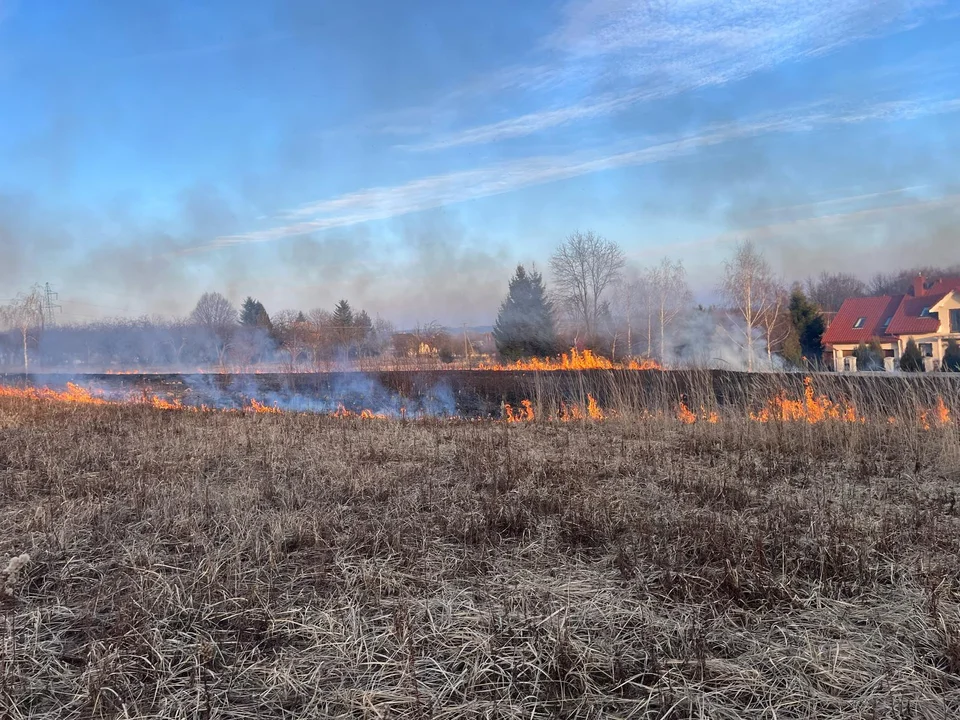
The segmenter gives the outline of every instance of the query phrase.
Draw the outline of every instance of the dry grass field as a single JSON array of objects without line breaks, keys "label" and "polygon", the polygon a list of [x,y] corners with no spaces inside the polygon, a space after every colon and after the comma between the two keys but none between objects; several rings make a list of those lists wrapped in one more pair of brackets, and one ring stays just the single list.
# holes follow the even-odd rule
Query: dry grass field
[{"label": "dry grass field", "polygon": [[939,718],[960,717],[960,430],[955,419],[931,425],[909,419],[752,422],[746,415],[684,423],[671,414],[613,417],[600,422],[398,421],[281,413],[194,413],[131,405],[86,405],[0,397],[0,718]]}]

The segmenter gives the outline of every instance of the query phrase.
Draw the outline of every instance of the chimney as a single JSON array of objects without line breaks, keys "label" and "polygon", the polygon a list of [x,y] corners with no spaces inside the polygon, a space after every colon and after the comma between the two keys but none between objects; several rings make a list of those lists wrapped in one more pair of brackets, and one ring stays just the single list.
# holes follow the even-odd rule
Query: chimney
[{"label": "chimney", "polygon": [[914,278],[913,285],[913,294],[916,298],[925,295],[925,284],[926,278],[921,274]]}]

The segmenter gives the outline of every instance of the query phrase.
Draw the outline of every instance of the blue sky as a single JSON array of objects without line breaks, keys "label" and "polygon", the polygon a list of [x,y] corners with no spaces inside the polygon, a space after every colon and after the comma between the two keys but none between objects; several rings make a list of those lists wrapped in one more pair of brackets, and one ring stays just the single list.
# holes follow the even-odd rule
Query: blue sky
[{"label": "blue sky", "polygon": [[516,261],[546,263],[552,249],[574,229],[593,229],[620,243],[636,264],[653,263],[665,254],[684,260],[701,298],[708,299],[720,264],[737,238],[753,237],[788,281],[828,268],[868,274],[917,262],[956,263],[960,199],[956,169],[960,132],[960,3],[929,0],[807,0],[767,2],[587,0],[471,3],[356,0],[351,3],[153,0],[0,0],[0,238],[6,260],[0,267],[0,298],[45,280],[60,289],[70,319],[150,312],[185,313],[203,290],[219,289],[238,301],[252,293],[272,309],[330,306],[342,296],[397,322],[489,323]]}]

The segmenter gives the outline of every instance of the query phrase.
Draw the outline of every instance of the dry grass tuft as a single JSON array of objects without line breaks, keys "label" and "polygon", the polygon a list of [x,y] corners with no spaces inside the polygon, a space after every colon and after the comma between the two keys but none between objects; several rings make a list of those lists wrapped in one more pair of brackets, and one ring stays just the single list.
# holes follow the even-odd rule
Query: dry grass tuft
[{"label": "dry grass tuft", "polygon": [[925,430],[903,423],[754,423],[744,419],[686,425],[671,416],[571,423],[398,422],[295,415],[222,415],[156,411],[147,407],[77,406],[3,398],[0,403],[0,565],[10,594],[0,598],[0,716],[7,718],[550,718],[950,718],[960,715],[960,510],[955,499],[960,472],[960,431],[956,424]]}]

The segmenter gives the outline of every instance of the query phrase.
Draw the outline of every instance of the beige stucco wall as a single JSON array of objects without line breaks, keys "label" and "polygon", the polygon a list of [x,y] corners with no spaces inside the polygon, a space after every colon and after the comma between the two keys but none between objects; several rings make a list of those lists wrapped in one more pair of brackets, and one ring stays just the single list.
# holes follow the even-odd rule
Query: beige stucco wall
[{"label": "beige stucco wall", "polygon": [[[843,371],[843,358],[848,357],[852,357],[854,351],[860,344],[837,344],[829,346],[832,355],[834,371]],[[892,352],[894,357],[899,359],[900,353],[896,342],[880,342],[881,349],[888,352]]]},{"label": "beige stucco wall", "polygon": [[938,312],[940,321],[939,335],[950,335],[950,325],[949,323],[951,310],[960,310],[960,293],[953,292],[936,305],[932,310]]}]

